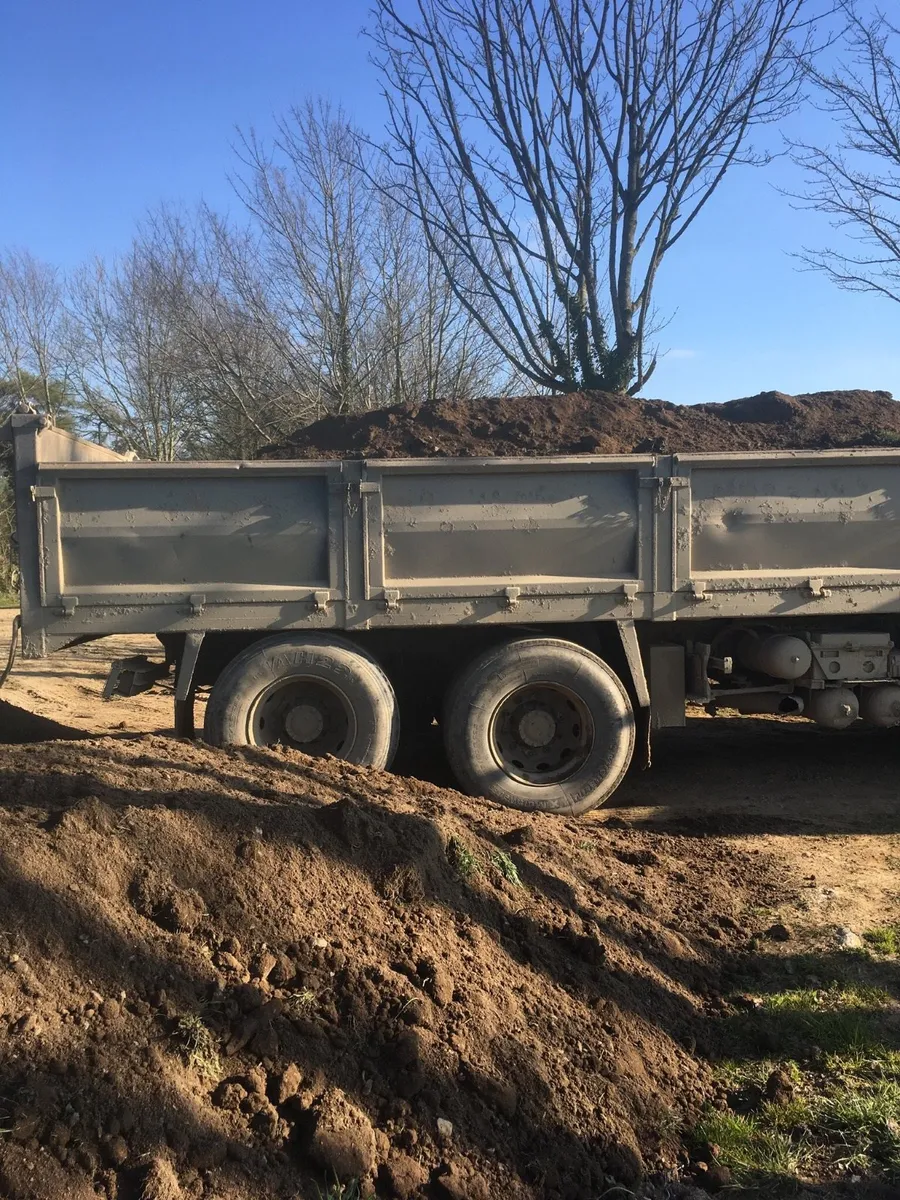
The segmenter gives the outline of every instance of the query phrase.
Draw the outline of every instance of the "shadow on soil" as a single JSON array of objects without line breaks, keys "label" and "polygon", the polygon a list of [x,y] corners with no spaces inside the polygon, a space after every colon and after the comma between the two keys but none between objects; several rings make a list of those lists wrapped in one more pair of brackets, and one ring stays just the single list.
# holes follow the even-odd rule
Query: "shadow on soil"
[{"label": "shadow on soil", "polygon": [[[894,782],[896,756],[900,745],[900,731],[856,728],[846,731],[827,731],[801,720],[777,721],[746,718],[689,718],[685,730],[663,730],[653,738],[653,766],[646,771],[635,767],[600,814],[625,816],[638,827],[689,835],[789,833],[900,832],[900,815]],[[630,811],[653,808],[652,814]]]},{"label": "shadow on soil", "polygon": [[[717,971],[656,952],[652,955],[673,986],[602,964],[597,940],[511,908],[498,897],[463,884],[447,863],[446,843],[432,815],[394,811],[348,779],[340,786],[347,798],[322,807],[303,794],[316,784],[335,789],[335,777],[287,762],[276,764],[297,778],[296,799],[251,783],[237,770],[196,766],[205,790],[170,792],[110,786],[95,779],[87,750],[79,772],[0,774],[2,805],[32,818],[49,846],[75,822],[102,856],[104,843],[134,808],[187,812],[207,829],[208,843],[193,861],[163,837],[152,847],[154,877],[202,895],[208,914],[190,936],[157,912],[153,919],[174,935],[161,941],[135,932],[133,918],[112,922],[102,860],[84,864],[105,899],[94,905],[25,871],[15,856],[0,847],[3,935],[8,954],[37,955],[107,997],[126,993],[125,1009],[106,1020],[101,1011],[83,1020],[72,1005],[80,1035],[70,1040],[78,1048],[60,1061],[27,1026],[28,1003],[7,1015],[19,1030],[0,1052],[0,1091],[14,1129],[0,1156],[0,1191],[13,1200],[28,1194],[14,1178],[22,1153],[41,1153],[48,1173],[75,1164],[119,1200],[140,1194],[142,1164],[166,1152],[196,1174],[213,1169],[218,1187],[234,1187],[235,1195],[278,1194],[280,1186],[312,1198],[318,1194],[297,1146],[303,1142],[303,1114],[270,1105],[245,1118],[243,1135],[226,1134],[166,1075],[181,1016],[199,1012],[222,1044],[241,1044],[223,1074],[246,1075],[245,1047],[271,1067],[296,1062],[304,1078],[336,1085],[382,1123],[432,1132],[440,1115],[455,1126],[453,1154],[472,1155],[501,1187],[504,1170],[540,1195],[592,1200],[609,1186],[608,1175],[633,1183],[641,1169],[633,1134],[621,1112],[589,1123],[604,1136],[562,1119],[545,1062],[496,1028],[494,1075],[513,1074],[517,1099],[514,1119],[507,1102],[482,1088],[475,1064],[449,1069],[447,1053],[409,1049],[409,966],[390,964],[372,975],[344,961],[325,962],[312,945],[290,946],[292,974],[285,986],[327,998],[315,1015],[296,1021],[268,1007],[266,989],[242,982],[217,991],[209,957],[233,927],[250,928],[254,942],[281,946],[284,918],[277,908],[251,919],[241,906],[287,851],[338,869],[364,873],[386,902],[392,921],[411,928],[424,908],[477,948],[486,937],[494,955],[530,968],[577,1002],[586,1024],[571,1029],[572,1051],[600,1101],[607,1088],[629,1109],[632,1084],[615,1060],[603,1067],[593,1050],[605,1021],[662,1029],[683,1049],[685,1070],[700,1032],[697,1012],[677,984],[715,986]],[[641,1098],[640,1148],[651,1159],[661,1140],[673,1138],[672,1117],[650,1090]],[[562,882],[510,849],[525,885],[557,907],[570,899]],[[122,774],[135,766],[171,772],[171,759],[121,756]],[[611,923],[600,929],[604,942],[635,952],[626,933]],[[389,890],[398,877],[415,880],[413,899],[391,902]],[[240,759],[272,769],[272,756],[246,750]],[[37,1005],[44,985],[26,974],[23,985]],[[246,799],[209,795],[210,784],[245,792]],[[51,1174],[43,1195],[65,1194]],[[127,1143],[127,1160],[116,1163],[120,1137]],[[109,763],[117,764],[116,742],[109,740]],[[276,1133],[290,1115],[290,1136]],[[315,902],[294,891],[291,902]]]},{"label": "shadow on soil", "polygon": [[[13,1138],[0,1139],[0,1192],[12,1199],[66,1195],[72,1163],[118,1200],[140,1197],[148,1162],[163,1152],[188,1168],[203,1196],[204,1171],[243,1198],[288,1187],[313,1200],[319,1195],[300,1152],[304,1122],[274,1105],[250,1116],[240,1131],[211,1119],[165,1074],[182,1015],[201,1012],[218,1039],[226,1043],[250,1028],[249,1045],[259,1038],[256,1059],[299,1065],[304,1077],[339,1086],[354,1101],[400,1129],[433,1128],[439,1115],[454,1122],[457,1150],[500,1165],[545,1197],[593,1200],[608,1186],[604,1171],[631,1184],[639,1165],[627,1137],[590,1138],[558,1117],[545,1066],[516,1045],[501,1046],[521,1098],[513,1121],[484,1101],[465,1073],[449,1072],[438,1056],[406,1061],[398,1051],[410,1029],[404,1013],[409,989],[392,966],[376,977],[325,964],[310,947],[294,947],[291,989],[328,988],[331,1016],[299,1021],[265,1013],[266,993],[253,985],[234,983],[217,992],[209,962],[182,933],[164,947],[104,918],[101,910],[26,877],[14,857],[0,847],[1,930],[10,954],[20,945],[66,967],[105,996],[126,992],[125,1011],[105,1024],[99,1017],[64,1061],[29,1042],[27,1060],[0,1049],[0,1118],[27,1123]],[[127,808],[182,810],[209,824],[209,837],[235,865],[222,870],[198,936],[213,947],[244,917],[228,873],[271,869],[281,846],[365,874],[382,895],[388,878],[407,867],[421,889],[419,900],[461,931],[476,927],[510,960],[540,973],[597,1017],[579,1033],[587,1044],[616,1013],[663,1030],[685,1054],[800,1055],[850,1033],[826,1015],[752,1011],[706,1016],[687,1000],[685,989],[712,995],[747,986],[759,991],[829,986],[837,958],[770,958],[723,945],[719,959],[676,955],[636,939],[616,921],[599,922],[601,940],[643,957],[659,970],[654,979],[592,959],[583,936],[463,886],[447,865],[445,842],[429,813],[396,812],[347,778],[342,787],[347,799],[322,807],[307,795],[316,784],[333,789],[336,777],[286,759],[277,766],[297,775],[296,798],[248,781],[232,755],[195,768],[205,783],[245,793],[246,800],[223,795],[210,807],[208,794],[109,786],[94,779],[86,753],[81,774],[60,773],[48,798],[48,775],[0,774],[0,806],[28,813],[50,837],[69,820],[100,822],[123,819]],[[645,824],[648,832],[694,836],[718,832],[773,832],[814,825],[817,831],[897,830],[900,817],[888,782],[897,737],[867,733],[829,736],[816,729],[742,720],[713,731],[705,720],[659,738],[655,770],[629,778],[615,802],[615,813],[663,803],[668,789],[680,797],[732,796],[729,812],[698,811],[683,799]],[[587,924],[596,920],[563,880],[503,843],[528,890]],[[186,862],[182,850],[163,841],[154,847],[155,867],[180,887],[208,892],[208,856]],[[39,1152],[48,1174],[45,1192],[22,1190],[21,1156]],[[652,1137],[672,1136],[669,1113],[646,1112],[641,1149],[650,1153]],[[845,1182],[827,1194],[857,1198],[900,1195],[882,1184]],[[895,962],[866,967],[900,1001],[900,981]],[[254,936],[277,947],[281,933],[279,912],[260,918]],[[866,778],[876,802],[862,809],[845,801]],[[626,907],[634,900],[597,877],[596,890]],[[278,1139],[265,1124],[291,1117],[289,1137]],[[246,750],[241,760],[271,769],[272,756]],[[166,773],[173,763],[149,753],[139,763]],[[401,899],[392,908],[398,922],[410,921],[411,907]],[[247,1072],[238,1050],[222,1076]],[[426,742],[414,749],[420,763],[438,761]],[[497,833],[475,823],[472,830],[500,847]],[[128,1161],[115,1162],[118,1136],[127,1141]],[[596,1076],[607,1068],[589,1060],[581,1069]],[[92,1125],[70,1119],[79,1110],[94,1117]],[[109,739],[109,759],[117,763],[116,739]],[[135,1027],[142,1031],[140,1051],[133,1049]],[[136,761],[122,754],[123,774]],[[253,868],[258,845],[266,854]]]}]

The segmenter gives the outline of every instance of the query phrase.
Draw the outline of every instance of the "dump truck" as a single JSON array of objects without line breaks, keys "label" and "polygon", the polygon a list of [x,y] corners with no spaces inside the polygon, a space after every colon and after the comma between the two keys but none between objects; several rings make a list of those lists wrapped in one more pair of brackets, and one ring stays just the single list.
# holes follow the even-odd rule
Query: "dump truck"
[{"label": "dump truck", "polygon": [[646,761],[654,730],[685,725],[688,704],[749,714],[794,714],[837,732],[861,721],[884,728],[900,726],[900,453],[890,449],[484,459],[194,462],[133,462],[28,413],[12,416],[6,434],[13,447],[23,653],[32,658],[108,634],[154,634],[161,643],[160,662],[131,658],[114,663],[105,692],[132,695],[172,675],[177,734],[194,736],[194,694],[209,688],[202,736],[210,745],[280,746],[388,769],[401,737],[414,738],[438,722],[452,771],[463,790],[521,809],[580,814],[605,801],[620,784],[636,752]]}]

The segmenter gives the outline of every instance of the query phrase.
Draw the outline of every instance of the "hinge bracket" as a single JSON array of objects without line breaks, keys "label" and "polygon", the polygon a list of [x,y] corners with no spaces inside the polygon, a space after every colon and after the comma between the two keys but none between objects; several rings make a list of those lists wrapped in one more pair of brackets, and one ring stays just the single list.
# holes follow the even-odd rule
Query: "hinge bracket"
[{"label": "hinge bracket", "polygon": [[399,604],[400,598],[400,591],[396,589],[384,589],[383,596],[386,610],[398,610],[400,606]]},{"label": "hinge bracket", "polygon": [[512,610],[518,607],[521,590],[519,586],[509,586],[504,589],[505,606],[507,610]]},{"label": "hinge bracket", "polygon": [[320,590],[313,593],[313,602],[314,610],[318,613],[326,613],[328,605],[331,598],[329,591]]},{"label": "hinge bracket", "polygon": [[62,610],[62,615],[67,618],[74,616],[78,603],[78,598],[70,595],[60,595],[60,602]]},{"label": "hinge bracket", "polygon": [[805,585],[805,589],[812,598],[828,598],[831,594],[831,590],[824,586],[824,580],[820,578],[810,578]]},{"label": "hinge bracket", "polygon": [[194,617],[198,617],[202,615],[206,605],[206,594],[197,593],[189,595],[188,600],[190,607],[190,615]]}]

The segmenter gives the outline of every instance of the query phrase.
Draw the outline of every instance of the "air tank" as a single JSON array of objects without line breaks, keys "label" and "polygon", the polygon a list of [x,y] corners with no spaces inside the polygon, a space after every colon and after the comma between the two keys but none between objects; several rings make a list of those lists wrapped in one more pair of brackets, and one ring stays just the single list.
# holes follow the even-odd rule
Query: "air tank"
[{"label": "air tank", "polygon": [[821,690],[810,691],[806,714],[819,725],[830,729],[843,729],[848,727],[859,717],[859,702],[855,693],[848,688],[828,688]]},{"label": "air tank", "polygon": [[794,680],[806,675],[812,664],[812,652],[810,646],[800,638],[789,635],[776,634],[761,638],[756,633],[749,633],[739,642],[737,657],[744,666],[777,679]]},{"label": "air tank", "polygon": [[860,715],[867,722],[876,726],[886,728],[900,725],[900,686],[892,683],[863,688],[860,706]]}]

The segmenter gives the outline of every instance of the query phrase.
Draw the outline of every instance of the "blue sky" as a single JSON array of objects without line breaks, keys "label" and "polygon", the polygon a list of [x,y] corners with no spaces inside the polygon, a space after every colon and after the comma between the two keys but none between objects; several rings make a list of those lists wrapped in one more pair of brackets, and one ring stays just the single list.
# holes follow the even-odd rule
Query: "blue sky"
[{"label": "blue sky", "polygon": [[[227,182],[236,126],[271,130],[273,117],[311,93],[340,101],[357,121],[377,133],[382,111],[378,83],[361,30],[368,19],[368,0],[217,0],[77,0],[5,0],[3,14],[4,64],[3,100],[0,106],[0,245],[24,246],[40,257],[69,267],[95,254],[111,255],[127,246],[136,220],[161,201],[191,205],[201,197],[219,208],[237,207]],[[774,186],[796,183],[790,164],[780,161],[767,171],[737,170],[663,267],[656,305],[671,320],[660,339],[671,350],[643,394],[683,402],[722,400],[767,389],[795,392],[848,387],[883,388],[900,397],[900,306],[878,297],[843,293],[818,274],[799,271],[789,251],[829,240],[823,220],[792,209]],[[793,126],[814,137],[822,130],[822,117],[810,112]]]}]

